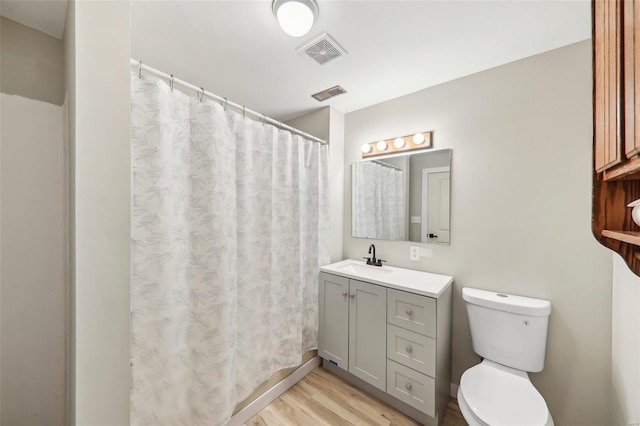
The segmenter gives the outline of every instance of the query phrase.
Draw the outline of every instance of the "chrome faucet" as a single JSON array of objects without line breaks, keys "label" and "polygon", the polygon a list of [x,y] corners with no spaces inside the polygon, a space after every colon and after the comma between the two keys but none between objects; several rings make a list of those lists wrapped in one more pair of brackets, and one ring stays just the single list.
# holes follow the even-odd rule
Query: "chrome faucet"
[{"label": "chrome faucet", "polygon": [[378,266],[382,266],[382,262],[387,262],[384,260],[376,258],[375,244],[371,244],[369,247],[368,253],[372,256],[370,257],[364,257],[367,261],[366,263],[369,265]]}]

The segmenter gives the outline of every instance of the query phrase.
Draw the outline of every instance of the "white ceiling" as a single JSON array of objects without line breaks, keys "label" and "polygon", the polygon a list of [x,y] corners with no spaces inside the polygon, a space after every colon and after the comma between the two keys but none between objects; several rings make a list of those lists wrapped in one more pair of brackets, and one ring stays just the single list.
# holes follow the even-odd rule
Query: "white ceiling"
[{"label": "white ceiling", "polygon": [[[590,38],[590,0],[554,1],[518,1],[392,0],[318,0],[320,15],[310,33],[303,38],[291,38],[280,29],[271,11],[271,0],[231,0],[167,1],[131,0],[132,56],[154,67],[277,119],[286,120],[325,105],[330,105],[346,113],[464,76]],[[63,35],[67,0],[0,0],[0,13],[4,16],[59,38]],[[296,48],[326,31],[348,52],[347,56],[322,66],[297,53]],[[309,95],[339,84],[349,92],[320,104]]]},{"label": "white ceiling", "polygon": [[66,19],[67,0],[0,0],[0,15],[17,22],[58,38],[62,38]]},{"label": "white ceiling", "polygon": [[[309,35],[293,39],[281,30],[272,14],[270,0],[250,1],[138,1],[132,1],[132,57],[144,63],[277,119],[286,120],[328,104],[346,113],[480,71],[590,38],[590,1],[408,1],[318,0],[320,15]],[[296,48],[326,31],[348,52],[347,56],[322,66],[297,53]],[[309,95],[340,84],[349,92],[319,104]]]}]

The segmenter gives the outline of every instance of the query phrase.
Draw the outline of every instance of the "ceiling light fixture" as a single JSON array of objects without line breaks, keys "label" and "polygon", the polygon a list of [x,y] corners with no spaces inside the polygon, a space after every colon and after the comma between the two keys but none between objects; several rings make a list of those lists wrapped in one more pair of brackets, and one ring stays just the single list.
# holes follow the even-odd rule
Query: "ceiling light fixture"
[{"label": "ceiling light fixture", "polygon": [[272,10],[284,32],[293,37],[299,37],[308,33],[316,20],[319,12],[318,6],[315,0],[273,0],[272,5]]}]

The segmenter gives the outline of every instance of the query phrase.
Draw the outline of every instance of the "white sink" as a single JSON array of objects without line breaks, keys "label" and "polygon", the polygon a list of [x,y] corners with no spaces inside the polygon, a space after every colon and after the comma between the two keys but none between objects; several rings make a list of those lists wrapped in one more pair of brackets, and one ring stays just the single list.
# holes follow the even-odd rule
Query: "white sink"
[{"label": "white sink", "polygon": [[411,292],[432,297],[438,297],[447,288],[453,283],[453,277],[434,273],[413,270],[385,265],[380,267],[368,265],[363,261],[348,259],[334,264],[321,267],[321,271],[332,274],[373,283],[388,287]]},{"label": "white sink", "polygon": [[357,274],[374,275],[384,275],[395,272],[388,267],[382,266],[375,266],[364,264],[360,262],[356,263],[356,261],[352,261],[336,268],[348,272]]}]

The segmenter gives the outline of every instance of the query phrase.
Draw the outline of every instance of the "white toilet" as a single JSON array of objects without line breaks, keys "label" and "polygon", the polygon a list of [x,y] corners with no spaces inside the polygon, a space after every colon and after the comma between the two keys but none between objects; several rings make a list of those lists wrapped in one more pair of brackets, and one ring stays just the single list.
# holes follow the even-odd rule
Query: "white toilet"
[{"label": "white toilet", "polygon": [[543,398],[530,381],[527,372],[540,372],[544,366],[548,320],[552,305],[549,301],[468,288],[463,288],[462,295],[466,303],[474,351],[484,359],[481,363],[465,371],[462,376],[457,396],[461,411],[468,424],[472,426],[554,426],[553,419]]}]

